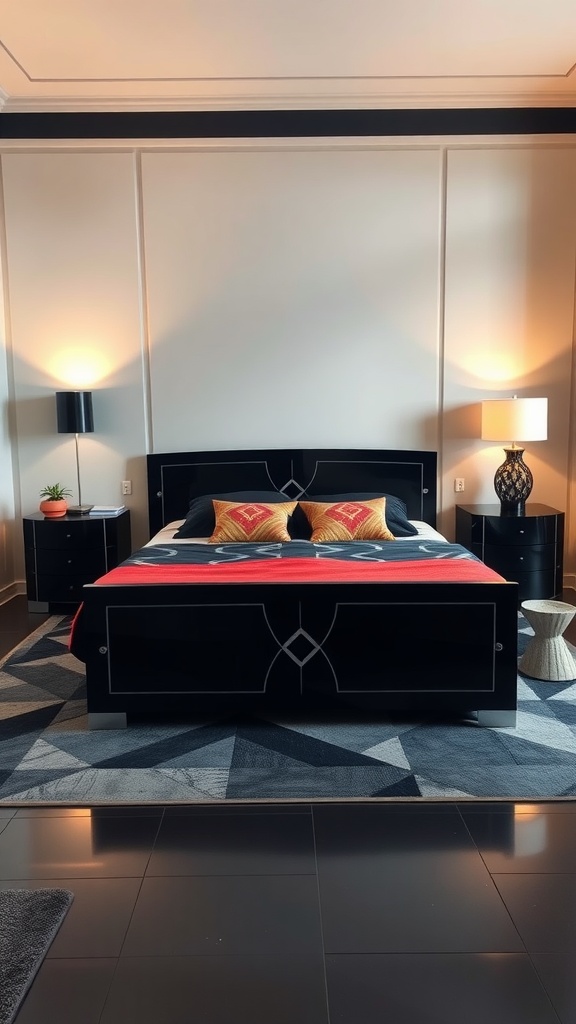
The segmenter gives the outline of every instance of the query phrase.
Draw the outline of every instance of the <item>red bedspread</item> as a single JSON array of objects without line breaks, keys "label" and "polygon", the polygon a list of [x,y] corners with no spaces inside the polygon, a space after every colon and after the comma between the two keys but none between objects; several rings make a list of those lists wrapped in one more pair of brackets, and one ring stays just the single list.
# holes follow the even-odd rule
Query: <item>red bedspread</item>
[{"label": "red bedspread", "polygon": [[97,585],[126,585],[190,583],[221,583],[352,582],[492,582],[504,581],[501,576],[478,560],[465,558],[446,559],[436,558],[405,561],[368,562],[356,563],[344,560],[330,560],[303,558],[283,558],[264,561],[227,562],[215,565],[201,565],[173,563],[160,565],[140,564],[121,565],[97,580]]}]

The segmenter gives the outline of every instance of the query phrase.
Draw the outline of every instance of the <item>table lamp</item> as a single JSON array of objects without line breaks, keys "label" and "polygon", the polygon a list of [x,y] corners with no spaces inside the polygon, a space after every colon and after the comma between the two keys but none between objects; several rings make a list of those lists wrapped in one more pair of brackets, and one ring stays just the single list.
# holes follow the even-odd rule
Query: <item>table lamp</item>
[{"label": "table lamp", "polygon": [[483,440],[500,441],[511,439],[511,445],[503,447],[507,457],[495,472],[494,487],[501,504],[501,515],[524,515],[526,501],[531,493],[533,485],[533,475],[523,459],[524,449],[517,441],[547,440],[547,398],[514,398],[482,401],[482,419],[481,436]]},{"label": "table lamp", "polygon": [[78,506],[69,506],[67,510],[69,514],[88,514],[94,505],[82,504],[81,491],[78,434],[83,433],[94,432],[92,401],[92,393],[85,391],[72,391],[70,392],[56,392],[57,414],[57,429],[59,433],[75,433],[78,494]]}]

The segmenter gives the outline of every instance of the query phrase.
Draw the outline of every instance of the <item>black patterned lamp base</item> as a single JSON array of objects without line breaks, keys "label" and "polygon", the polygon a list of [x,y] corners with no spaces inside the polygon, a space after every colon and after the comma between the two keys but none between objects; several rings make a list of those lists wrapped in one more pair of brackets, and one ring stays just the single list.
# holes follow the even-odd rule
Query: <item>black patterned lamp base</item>
[{"label": "black patterned lamp base", "polygon": [[523,460],[524,447],[507,447],[503,449],[506,454],[506,461],[497,469],[494,479],[494,487],[501,504],[501,515],[519,516],[523,515],[525,510],[525,503],[531,493],[533,485],[533,475]]}]

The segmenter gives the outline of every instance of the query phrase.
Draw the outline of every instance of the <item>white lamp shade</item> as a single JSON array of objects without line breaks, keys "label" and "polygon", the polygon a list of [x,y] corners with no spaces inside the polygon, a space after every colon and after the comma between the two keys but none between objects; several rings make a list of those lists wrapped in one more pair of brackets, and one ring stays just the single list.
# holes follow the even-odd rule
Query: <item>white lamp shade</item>
[{"label": "white lamp shade", "polygon": [[507,442],[547,440],[547,398],[513,398],[482,401],[482,419],[481,436],[483,440]]}]

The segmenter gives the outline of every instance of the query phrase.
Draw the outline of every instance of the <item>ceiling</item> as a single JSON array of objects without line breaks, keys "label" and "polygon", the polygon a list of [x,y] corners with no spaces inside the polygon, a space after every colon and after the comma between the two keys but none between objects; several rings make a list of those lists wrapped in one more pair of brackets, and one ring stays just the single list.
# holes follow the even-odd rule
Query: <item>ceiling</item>
[{"label": "ceiling", "polygon": [[576,106],[576,0],[195,0],[0,0],[0,108],[4,111],[165,110]]}]

